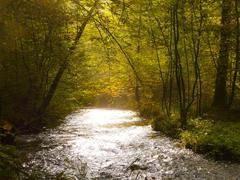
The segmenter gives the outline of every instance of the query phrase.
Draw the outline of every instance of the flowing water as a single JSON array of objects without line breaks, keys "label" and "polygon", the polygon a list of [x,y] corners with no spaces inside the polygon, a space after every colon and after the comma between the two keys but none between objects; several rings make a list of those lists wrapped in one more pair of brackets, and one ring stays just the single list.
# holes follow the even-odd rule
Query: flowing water
[{"label": "flowing water", "polygon": [[235,180],[240,179],[240,165],[213,161],[205,159],[205,158],[179,146],[179,143],[153,131],[150,126],[142,124],[140,119],[135,112],[124,110],[98,109],[83,109],[68,116],[63,124],[56,128],[37,135],[22,137],[21,147],[28,155],[28,160],[22,165],[31,171],[43,171],[49,174],[41,177],[43,179],[51,179],[51,175],[63,172],[70,179],[184,179],[198,179]]}]

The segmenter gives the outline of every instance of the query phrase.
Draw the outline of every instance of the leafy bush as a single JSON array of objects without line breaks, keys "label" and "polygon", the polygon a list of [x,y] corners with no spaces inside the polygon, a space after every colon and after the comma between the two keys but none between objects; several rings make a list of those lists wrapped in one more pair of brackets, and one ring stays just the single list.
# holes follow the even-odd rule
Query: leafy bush
[{"label": "leafy bush", "polygon": [[18,157],[16,148],[14,146],[6,145],[1,145],[0,143],[0,177],[4,179],[17,179],[17,178],[19,175],[20,164],[17,157]]},{"label": "leafy bush", "polygon": [[183,143],[187,148],[190,148],[197,152],[206,154],[219,160],[227,160],[240,161],[240,131],[239,133],[240,126],[240,122],[221,122],[223,121],[216,122],[209,120],[200,120],[197,119],[189,121],[189,126],[188,130],[182,132],[180,136]]},{"label": "leafy bush", "polygon": [[160,131],[169,136],[174,138],[178,138],[179,134],[181,130],[180,129],[180,122],[178,117],[177,119],[177,116],[173,114],[170,118],[166,117],[165,118],[159,117],[153,118],[152,121],[152,128],[156,131]]}]

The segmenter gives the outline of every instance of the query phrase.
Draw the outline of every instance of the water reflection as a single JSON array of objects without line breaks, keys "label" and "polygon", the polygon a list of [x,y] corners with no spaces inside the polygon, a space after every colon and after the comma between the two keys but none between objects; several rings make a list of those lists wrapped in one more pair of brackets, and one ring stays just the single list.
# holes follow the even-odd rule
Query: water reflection
[{"label": "water reflection", "polygon": [[79,113],[76,113],[77,116],[72,116],[71,114],[70,118],[73,119],[69,122],[73,122],[76,123],[76,121],[82,121],[78,123],[91,124],[95,126],[99,126],[109,124],[115,124],[124,122],[135,121],[140,120],[136,113],[132,111],[123,110],[119,110],[101,109],[86,109],[88,110],[83,110],[79,112],[83,115],[79,116]]},{"label": "water reflection", "polygon": [[[85,110],[83,115],[81,117],[77,116],[71,117],[71,119],[68,123],[72,124],[74,123],[79,125],[79,130],[82,129],[83,124],[85,126],[85,130],[89,128],[87,132],[84,137],[80,137],[74,138],[68,142],[72,146],[70,151],[77,156],[84,157],[84,159],[87,159],[88,165],[95,169],[94,165],[98,165],[95,170],[97,170],[100,165],[106,166],[105,161],[108,164],[114,163],[114,161],[118,155],[123,153],[124,147],[135,141],[144,137],[149,133],[149,128],[144,127],[140,127],[134,126],[126,128],[120,128],[112,125],[114,125],[131,122],[138,122],[140,119],[135,112],[129,111],[118,110],[96,109],[89,110]],[[85,138],[87,134],[88,138]]]},{"label": "water reflection", "polygon": [[[80,179],[80,174],[83,173],[86,179],[98,178],[101,179],[137,179],[153,178],[158,179],[167,179],[171,178],[178,179],[238,179],[240,172],[240,165],[228,165],[207,160],[200,156],[195,154],[190,151],[176,147],[174,141],[163,136],[157,136],[151,129],[149,125],[143,126],[140,119],[135,112],[123,110],[97,109],[85,109],[74,113],[67,117],[65,123],[53,130],[50,130],[37,136],[24,138],[25,143],[31,148],[28,154],[29,159],[24,165],[30,169],[37,168],[52,174],[63,172],[68,176]],[[39,142],[38,139],[43,141],[37,149],[33,142]],[[26,145],[23,150],[27,150]],[[83,164],[85,168],[81,168]]]}]

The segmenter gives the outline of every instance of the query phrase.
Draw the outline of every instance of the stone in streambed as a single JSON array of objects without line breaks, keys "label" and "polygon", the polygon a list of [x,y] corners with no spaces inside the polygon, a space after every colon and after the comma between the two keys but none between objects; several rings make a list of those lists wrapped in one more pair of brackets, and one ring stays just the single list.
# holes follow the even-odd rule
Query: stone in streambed
[{"label": "stone in streambed", "polygon": [[149,168],[146,166],[144,166],[136,164],[132,164],[129,168],[131,171],[138,170],[146,170]]}]

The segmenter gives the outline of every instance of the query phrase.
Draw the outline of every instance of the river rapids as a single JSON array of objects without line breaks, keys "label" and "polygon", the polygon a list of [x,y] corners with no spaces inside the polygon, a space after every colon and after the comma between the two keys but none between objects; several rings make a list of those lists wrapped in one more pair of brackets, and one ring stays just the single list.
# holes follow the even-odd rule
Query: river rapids
[{"label": "river rapids", "polygon": [[51,179],[58,174],[62,174],[69,179],[150,179],[180,179],[184,180],[187,179],[234,180],[240,179],[240,165],[215,161],[207,159],[188,150],[180,146],[178,142],[153,131],[150,126],[141,124],[142,119],[135,112],[127,110],[101,109],[82,109],[67,116],[63,124],[54,129],[48,130],[38,135],[26,136],[21,137],[21,149],[27,153],[27,160],[22,165],[31,172],[46,172],[41,175],[41,179]]}]

